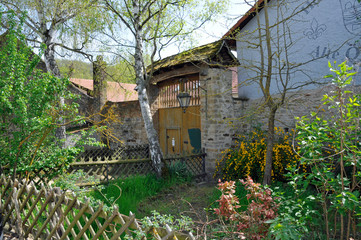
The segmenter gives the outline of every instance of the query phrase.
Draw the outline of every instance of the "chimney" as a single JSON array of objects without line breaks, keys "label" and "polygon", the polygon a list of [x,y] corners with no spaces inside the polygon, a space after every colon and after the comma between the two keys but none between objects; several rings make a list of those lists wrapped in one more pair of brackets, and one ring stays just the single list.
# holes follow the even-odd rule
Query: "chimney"
[{"label": "chimney", "polygon": [[106,79],[106,73],[105,71],[106,67],[106,63],[103,59],[103,56],[97,56],[97,60],[93,63],[93,87],[94,107],[94,112],[99,112],[105,104],[107,100],[106,91],[107,86]]}]

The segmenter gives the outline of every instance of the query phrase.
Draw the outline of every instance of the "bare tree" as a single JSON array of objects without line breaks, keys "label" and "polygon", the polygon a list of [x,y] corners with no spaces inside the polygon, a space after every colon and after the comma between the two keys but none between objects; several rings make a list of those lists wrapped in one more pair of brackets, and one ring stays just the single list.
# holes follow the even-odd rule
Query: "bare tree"
[{"label": "bare tree", "polygon": [[[322,80],[305,69],[307,65],[324,56],[318,56],[311,59],[297,59],[297,55],[302,49],[297,45],[299,40],[304,37],[294,31],[301,31],[292,25],[302,24],[302,17],[298,17],[317,5],[319,1],[315,0],[302,1],[268,0],[244,0],[252,8],[245,17],[252,18],[251,28],[247,26],[240,32],[229,32],[227,36],[239,42],[239,48],[238,57],[241,63],[241,70],[242,80],[247,84],[251,84],[255,93],[259,88],[261,93],[259,97],[263,99],[263,103],[258,106],[267,108],[267,138],[266,161],[264,173],[263,184],[268,186],[271,182],[272,170],[272,158],[274,142],[276,114],[278,110],[288,102],[290,98],[295,96],[299,90],[310,87],[314,84],[320,84]],[[248,87],[242,88],[240,95],[244,94],[243,98],[248,99],[247,93],[243,92]]]}]

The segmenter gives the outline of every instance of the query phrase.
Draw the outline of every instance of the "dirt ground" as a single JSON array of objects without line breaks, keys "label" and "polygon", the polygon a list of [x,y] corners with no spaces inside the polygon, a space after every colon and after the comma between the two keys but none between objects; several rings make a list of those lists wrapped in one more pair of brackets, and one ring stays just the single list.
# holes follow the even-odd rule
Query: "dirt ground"
[{"label": "dirt ground", "polygon": [[175,216],[176,218],[182,215],[188,216],[197,221],[206,221],[214,217],[212,203],[214,203],[218,197],[215,183],[192,183],[188,184],[185,184],[168,189],[153,197],[141,203],[138,210],[138,217],[149,216],[153,209],[162,214],[167,214]]}]

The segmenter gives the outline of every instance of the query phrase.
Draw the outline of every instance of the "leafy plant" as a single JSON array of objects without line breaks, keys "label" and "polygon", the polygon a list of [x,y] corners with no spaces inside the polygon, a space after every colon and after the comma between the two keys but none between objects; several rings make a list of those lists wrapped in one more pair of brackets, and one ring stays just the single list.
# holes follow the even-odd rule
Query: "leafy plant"
[{"label": "leafy plant", "polygon": [[142,226],[145,230],[144,232],[142,231],[134,231],[134,236],[125,235],[125,239],[145,239],[143,238],[152,239],[156,239],[150,234],[146,234],[148,233],[152,233],[154,228],[157,229],[161,228],[165,229],[168,225],[172,230],[177,231],[185,231],[189,232],[192,231],[191,227],[193,223],[192,219],[188,217],[184,216],[181,216],[181,218],[175,219],[173,216],[166,214],[163,215],[154,210],[153,212],[152,210],[152,215],[149,217],[145,217],[141,220]]},{"label": "leafy plant", "polygon": [[170,164],[169,169],[169,174],[170,178],[176,179],[181,183],[188,182],[192,180],[193,178],[193,174],[188,170],[187,166],[184,162],[178,161]]},{"label": "leafy plant", "polygon": [[[333,89],[329,94],[325,94],[322,100],[324,105],[328,110],[326,114],[312,113],[310,118],[306,117],[299,118],[297,124],[297,141],[300,147],[301,158],[300,163],[308,168],[308,172],[302,172],[298,166],[291,166],[289,173],[290,183],[294,188],[300,199],[311,200],[317,205],[321,206],[323,221],[309,221],[307,225],[308,229],[303,229],[303,234],[313,228],[322,228],[326,239],[341,239],[360,238],[360,218],[361,210],[360,187],[359,183],[361,179],[360,171],[361,165],[360,159],[361,149],[360,141],[361,131],[359,120],[361,116],[361,97],[346,89],[352,81],[352,76],[356,74],[344,61],[337,68],[329,63],[329,67],[333,74],[325,77],[331,78]],[[299,197],[311,187],[317,190],[306,197]],[[293,218],[296,225],[304,227],[302,218]],[[275,220],[273,227],[273,231],[278,233],[280,229]],[[283,214],[283,219],[278,223],[282,225],[287,217],[295,217],[291,215]],[[297,199],[287,205],[298,205]],[[309,211],[320,210],[315,208],[306,210]]]},{"label": "leafy plant", "polygon": [[70,190],[73,192],[77,193],[82,191],[81,185],[94,185],[99,184],[100,181],[93,176],[90,176],[86,174],[83,170],[78,170],[78,171],[71,173],[66,173],[59,176],[58,178],[54,179],[53,186],[58,187],[65,191]]},{"label": "leafy plant", "polygon": [[255,183],[249,176],[246,180],[239,180],[245,187],[248,192],[246,196],[249,203],[246,210],[242,211],[238,211],[240,208],[238,197],[234,195],[235,193],[235,183],[234,181],[219,183],[217,187],[221,190],[222,194],[219,200],[219,207],[215,209],[215,213],[226,220],[228,224],[228,233],[234,237],[244,239],[262,239],[267,238],[269,226],[269,221],[277,217],[278,205],[275,200],[270,189],[262,186],[258,183]]},{"label": "leafy plant", "polygon": [[[63,124],[61,119],[68,123],[76,124],[84,122],[85,118],[78,115],[78,106],[73,100],[77,98],[68,90],[69,82],[67,78],[57,78],[37,68],[41,61],[41,54],[37,55],[26,44],[25,37],[21,34],[23,24],[22,17],[18,23],[12,11],[6,12],[0,10],[0,18],[5,19],[8,25],[8,30],[1,41],[0,60],[0,113],[1,117],[0,124],[0,165],[6,169],[8,174],[34,177],[38,176],[50,179],[64,171],[82,149],[84,143],[91,145],[98,145],[97,141],[80,141],[74,146],[64,147],[64,140],[59,140],[55,135],[55,131]],[[60,104],[59,100],[60,96],[64,97],[66,104]]]},{"label": "leafy plant", "polygon": [[310,234],[312,228],[309,228],[311,221],[315,227],[322,219],[316,206],[315,200],[310,190],[301,196],[299,194],[295,194],[295,189],[290,186],[283,186],[281,187],[275,187],[273,190],[274,199],[278,206],[278,213],[277,217],[267,221],[270,225],[269,230],[269,236],[271,239],[282,240],[294,239],[296,240],[301,239],[306,236]]}]

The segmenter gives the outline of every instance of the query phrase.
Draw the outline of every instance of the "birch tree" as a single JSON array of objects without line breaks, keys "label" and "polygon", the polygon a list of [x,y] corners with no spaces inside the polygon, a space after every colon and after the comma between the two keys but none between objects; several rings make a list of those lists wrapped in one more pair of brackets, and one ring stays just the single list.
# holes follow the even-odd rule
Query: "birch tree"
[{"label": "birch tree", "polygon": [[[43,57],[48,72],[59,78],[61,75],[59,68],[55,59],[56,55],[57,47],[70,51],[77,52],[89,56],[82,50],[89,39],[89,33],[95,31],[100,25],[100,16],[104,17],[104,14],[99,14],[98,1],[96,0],[6,0],[2,0],[0,4],[7,10],[11,10],[15,12],[19,18],[24,15],[25,17],[24,24],[27,41],[44,50]],[[60,140],[65,138],[65,127],[60,127],[57,132],[57,136]],[[1,22],[2,27],[7,28],[6,20]],[[59,96],[61,105],[64,105],[64,98]]]},{"label": "birch tree", "polygon": [[[115,20],[119,22],[118,29],[126,29],[125,36],[127,40],[122,39],[117,33],[111,32],[105,33],[112,38],[113,44],[127,48],[127,51],[132,53],[134,60],[132,64],[135,72],[138,96],[150,148],[150,153],[153,164],[159,177],[161,176],[163,155],[161,151],[157,134],[153,124],[148,93],[148,88],[152,75],[152,67],[154,60],[158,57],[160,52],[167,46],[175,41],[188,36],[196,29],[204,23],[219,14],[224,7],[226,0],[219,1],[207,0],[200,1],[174,0],[105,0],[105,5],[114,15]],[[150,60],[150,65],[146,67],[145,60],[145,51],[149,52]]]}]

